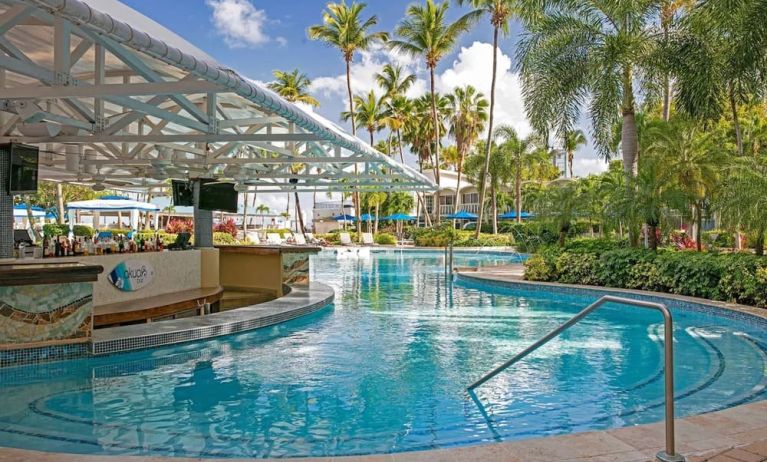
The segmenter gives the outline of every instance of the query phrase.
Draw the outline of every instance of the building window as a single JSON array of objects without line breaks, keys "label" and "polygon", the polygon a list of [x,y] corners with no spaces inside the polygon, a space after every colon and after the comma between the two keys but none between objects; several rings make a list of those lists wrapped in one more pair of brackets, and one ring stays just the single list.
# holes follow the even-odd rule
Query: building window
[{"label": "building window", "polygon": [[479,194],[477,193],[466,193],[462,195],[462,202],[465,204],[478,204],[479,202]]},{"label": "building window", "polygon": [[440,197],[440,205],[454,205],[454,196],[452,193],[449,195],[445,195],[441,194]]},{"label": "building window", "polygon": [[425,195],[424,197],[425,205],[427,212],[430,213],[432,212],[433,208],[434,199],[433,196]]}]

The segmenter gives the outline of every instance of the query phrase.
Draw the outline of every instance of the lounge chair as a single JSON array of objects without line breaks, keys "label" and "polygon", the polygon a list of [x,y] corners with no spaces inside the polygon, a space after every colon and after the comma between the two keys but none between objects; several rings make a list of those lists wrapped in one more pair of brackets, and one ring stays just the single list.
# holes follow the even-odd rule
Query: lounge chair
[{"label": "lounge chair", "polygon": [[261,240],[258,233],[256,232],[247,232],[246,236],[247,238],[252,244],[257,245],[261,244]]},{"label": "lounge chair", "polygon": [[367,232],[362,234],[362,244],[365,245],[375,245],[374,237],[373,237],[372,233]]},{"label": "lounge chair", "polygon": [[307,245],[307,242],[303,234],[297,233],[298,234],[293,234],[294,244],[297,245]]},{"label": "lounge chair", "polygon": [[343,233],[339,233],[340,243],[345,246],[349,246],[353,245],[353,243],[351,239],[350,234],[345,232],[341,232]]},{"label": "lounge chair", "polygon": [[282,245],[283,242],[281,237],[279,233],[267,233],[267,243],[271,245]]}]

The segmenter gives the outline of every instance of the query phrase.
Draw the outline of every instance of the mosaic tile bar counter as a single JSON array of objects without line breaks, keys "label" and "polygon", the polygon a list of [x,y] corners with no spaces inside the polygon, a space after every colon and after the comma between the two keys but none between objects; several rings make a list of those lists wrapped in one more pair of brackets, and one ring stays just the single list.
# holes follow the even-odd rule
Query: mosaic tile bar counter
[{"label": "mosaic tile bar counter", "polygon": [[103,270],[101,266],[76,264],[24,264],[0,265],[0,366],[9,364],[33,361],[38,357],[49,358],[70,356],[74,350],[78,350],[92,338],[93,282]]}]

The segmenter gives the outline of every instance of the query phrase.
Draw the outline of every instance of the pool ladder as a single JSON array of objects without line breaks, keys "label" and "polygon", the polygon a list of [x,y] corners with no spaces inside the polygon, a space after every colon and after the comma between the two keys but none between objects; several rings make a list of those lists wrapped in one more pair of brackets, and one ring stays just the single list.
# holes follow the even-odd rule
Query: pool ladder
[{"label": "pool ladder", "polygon": [[673,343],[673,325],[671,313],[664,304],[630,299],[612,296],[604,296],[549,333],[509,360],[500,365],[469,386],[468,390],[473,400],[482,407],[473,391],[503,371],[526,357],[568,329],[582,320],[591,313],[607,303],[615,303],[660,311],[663,316],[664,320],[665,406],[665,450],[660,452],[656,456],[659,462],[684,462],[685,458],[675,452],[674,399]]}]

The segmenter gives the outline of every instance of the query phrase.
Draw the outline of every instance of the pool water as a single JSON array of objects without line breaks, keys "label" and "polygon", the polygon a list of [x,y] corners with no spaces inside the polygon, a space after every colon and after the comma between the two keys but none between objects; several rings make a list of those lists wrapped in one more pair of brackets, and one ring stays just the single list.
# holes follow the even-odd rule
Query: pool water
[{"label": "pool water", "polygon": [[[484,412],[466,393],[466,386],[583,308],[595,298],[447,283],[441,254],[425,252],[384,252],[360,259],[339,259],[327,250],[313,260],[313,278],[336,288],[335,304],[307,317],[265,329],[204,342],[114,356],[0,370],[0,445],[41,450],[82,453],[211,457],[275,457],[345,455],[420,450],[617,427],[662,420],[663,409],[662,326],[659,313],[618,306],[605,307],[476,391]],[[765,398],[767,334],[762,326],[690,311],[674,310],[677,413],[687,415],[720,409]],[[455,254],[456,266],[507,264],[511,257],[491,254]]]}]

